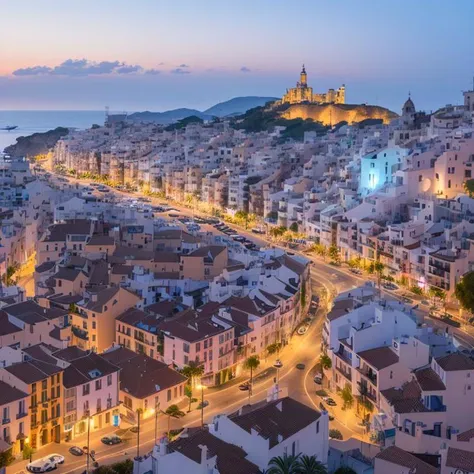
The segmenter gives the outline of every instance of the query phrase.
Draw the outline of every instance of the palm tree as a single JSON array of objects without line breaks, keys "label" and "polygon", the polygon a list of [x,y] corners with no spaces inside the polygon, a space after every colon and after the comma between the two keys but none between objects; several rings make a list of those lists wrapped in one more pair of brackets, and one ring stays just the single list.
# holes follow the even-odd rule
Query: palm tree
[{"label": "palm tree", "polygon": [[255,356],[251,356],[246,359],[243,365],[245,369],[250,370],[250,379],[249,398],[249,402],[252,391],[253,377],[253,371],[257,369],[258,368],[260,364],[260,360],[258,356],[254,355]]},{"label": "palm tree", "polygon": [[327,470],[325,466],[321,462],[317,460],[316,456],[303,455],[300,459],[300,467],[299,474],[327,474]]},{"label": "palm tree", "polygon": [[284,456],[273,457],[269,463],[269,469],[267,470],[267,474],[300,474],[300,469],[301,465],[299,461],[300,454],[295,456],[291,455],[289,456],[285,454]]},{"label": "palm tree", "polygon": [[193,391],[191,385],[186,385],[184,389],[184,393],[185,395],[189,400],[188,414],[191,410],[191,407],[192,403],[197,401],[197,399],[193,397]]},{"label": "palm tree", "polygon": [[320,357],[320,363],[323,370],[327,370],[331,369],[332,365],[332,361],[330,357],[326,354],[321,354]]},{"label": "palm tree", "polygon": [[281,343],[277,342],[268,345],[266,350],[268,355],[278,354],[281,348]]},{"label": "palm tree", "polygon": [[381,279],[385,266],[382,262],[378,261],[376,261],[373,266],[374,270],[374,274],[375,272],[377,276],[377,282],[379,293],[380,295],[380,291]]},{"label": "palm tree", "polygon": [[193,387],[195,383],[195,379],[199,378],[203,375],[204,371],[204,369],[203,365],[200,365],[194,361],[190,361],[189,364],[182,369],[182,374],[188,378],[188,381]]},{"label": "palm tree", "polygon": [[175,418],[176,419],[181,418],[185,416],[185,413],[179,409],[178,405],[173,404],[168,407],[166,411],[162,412],[168,416],[168,439],[170,435],[170,422],[171,418]]}]

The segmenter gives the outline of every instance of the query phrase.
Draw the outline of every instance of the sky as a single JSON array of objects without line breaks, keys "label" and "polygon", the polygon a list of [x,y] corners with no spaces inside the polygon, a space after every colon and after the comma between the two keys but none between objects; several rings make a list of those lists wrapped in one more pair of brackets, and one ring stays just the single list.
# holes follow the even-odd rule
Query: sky
[{"label": "sky", "polygon": [[281,97],[298,79],[302,63],[306,66],[309,83],[317,93],[346,84],[346,102],[365,103],[384,106],[398,112],[410,92],[417,108],[429,111],[449,103],[461,103],[461,91],[472,88],[474,72],[474,38],[472,31],[474,0],[286,0],[45,0],[0,0],[0,110],[98,110],[108,106],[115,111],[165,110],[181,107],[204,109],[232,97],[252,95]]}]

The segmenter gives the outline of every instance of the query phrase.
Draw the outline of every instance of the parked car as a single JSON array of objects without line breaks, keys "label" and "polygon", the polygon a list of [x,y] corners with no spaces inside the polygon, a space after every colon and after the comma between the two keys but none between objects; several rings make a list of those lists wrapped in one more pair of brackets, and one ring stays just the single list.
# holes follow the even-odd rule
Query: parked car
[{"label": "parked car", "polygon": [[259,228],[253,228],[251,229],[252,233],[259,234],[265,234],[265,231]]},{"label": "parked car", "polygon": [[198,410],[199,408],[199,410],[208,406],[209,405],[209,401],[207,400],[202,401],[204,402],[200,402],[197,408]]},{"label": "parked car", "polygon": [[80,447],[76,446],[73,446],[69,449],[69,453],[75,456],[81,456],[85,453],[84,452]]},{"label": "parked car", "polygon": [[57,454],[52,454],[45,457],[39,459],[27,464],[26,469],[33,473],[42,473],[51,471],[57,469],[59,464],[63,464],[65,459],[64,456]]},{"label": "parked car", "polygon": [[362,271],[360,269],[356,268],[350,268],[350,272],[354,273],[352,274],[361,275],[362,273]]},{"label": "parked car", "polygon": [[103,444],[110,445],[114,445],[119,444],[123,441],[122,440],[119,436],[115,435],[109,435],[111,436],[106,436],[100,439]]},{"label": "parked car", "polygon": [[332,406],[336,406],[337,404],[333,398],[327,396],[322,398],[325,402],[327,405]]},{"label": "parked car", "polygon": [[299,364],[296,364],[296,368],[300,370],[304,370],[305,368],[305,364],[301,363],[297,363]]},{"label": "parked car", "polygon": [[314,378],[315,379],[313,379],[316,384],[321,385],[322,383],[322,374],[316,374]]}]

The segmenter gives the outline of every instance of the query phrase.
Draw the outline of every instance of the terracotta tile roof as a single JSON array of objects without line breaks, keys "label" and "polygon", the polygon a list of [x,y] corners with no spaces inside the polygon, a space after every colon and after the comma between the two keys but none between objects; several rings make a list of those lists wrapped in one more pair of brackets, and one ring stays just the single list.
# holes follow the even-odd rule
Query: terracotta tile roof
[{"label": "terracotta tile roof", "polygon": [[63,370],[59,366],[35,360],[34,360],[12,365],[4,369],[24,382],[24,383],[29,384],[41,381]]},{"label": "terracotta tile roof", "polygon": [[463,442],[467,442],[474,438],[474,428],[472,428],[468,430],[458,434],[457,437],[457,441]]},{"label": "terracotta tile roof", "polygon": [[64,267],[61,267],[52,277],[56,279],[59,279],[73,282],[74,281],[75,281],[82,272],[81,270]]},{"label": "terracotta tile roof", "polygon": [[474,360],[469,357],[468,356],[458,352],[441,357],[435,360],[441,368],[445,371],[453,371],[474,370]]},{"label": "terracotta tile roof", "polygon": [[[101,312],[104,305],[114,297],[115,297],[120,290],[120,287],[109,287],[111,288],[106,288],[98,291],[91,294],[91,298],[83,305],[79,305],[88,310],[99,312]],[[94,302],[92,294],[97,298]]]},{"label": "terracotta tile roof", "polygon": [[[438,474],[438,469],[423,461],[412,454],[395,446],[391,446],[382,451],[375,457],[375,461],[378,459],[400,466],[410,469],[417,474]],[[378,466],[376,462],[374,466]]]},{"label": "terracotta tile roof", "polygon": [[339,318],[347,314],[353,310],[357,305],[356,301],[352,298],[348,298],[335,301],[331,311],[327,314],[327,318],[330,322]]},{"label": "terracotta tile roof", "polygon": [[85,219],[78,219],[76,220],[70,220],[65,223],[51,225],[48,229],[49,235],[46,236],[44,240],[46,242],[65,242],[68,234],[79,235],[90,235],[92,226],[92,221]]},{"label": "terracotta tile roof", "polygon": [[464,471],[467,473],[470,472],[474,472],[474,452],[470,451],[463,450],[450,447],[447,453],[446,466]]},{"label": "terracotta tile roof", "polygon": [[22,329],[9,321],[8,316],[8,314],[4,311],[0,311],[0,336],[3,336],[13,334],[18,332],[22,332]]},{"label": "terracotta tile roof", "polygon": [[358,356],[365,361],[370,365],[376,369],[381,370],[394,364],[399,361],[399,356],[389,347],[385,346],[363,351],[358,353]]},{"label": "terracotta tile roof", "polygon": [[421,399],[421,391],[419,385],[415,379],[412,379],[411,381],[404,384],[401,389],[393,388],[381,391],[381,395],[387,400],[389,404],[393,406],[395,413],[405,413],[424,412],[429,411],[424,405]]},{"label": "terracotta tile roof", "polygon": [[307,266],[308,265],[301,262],[296,259],[291,257],[286,254],[285,254],[281,257],[279,257],[279,261],[285,266],[295,273],[301,276],[305,271]]},{"label": "terracotta tile roof", "polygon": [[28,397],[28,394],[0,380],[0,406]]},{"label": "terracotta tile roof", "polygon": [[128,260],[142,260],[149,261],[153,260],[154,252],[149,250],[139,249],[135,247],[131,247],[119,246],[114,251],[113,256],[121,258]]},{"label": "terracotta tile roof", "polygon": [[269,440],[270,449],[280,443],[279,438],[284,440],[300,431],[321,417],[320,412],[313,409],[308,406],[288,397],[286,397],[275,401],[266,402],[262,405],[243,407],[240,412],[229,415],[229,419],[249,433],[254,429],[262,437]]},{"label": "terracotta tile roof", "polygon": [[[212,315],[201,315],[199,312],[189,309],[177,314],[172,320],[162,322],[159,327],[161,331],[166,332],[173,336],[188,342],[195,342],[218,334],[228,330],[225,327],[224,323],[218,324],[211,320]],[[229,321],[228,325],[231,325]]]},{"label": "terracotta tile roof", "polygon": [[158,392],[178,385],[186,382],[187,378],[182,375],[178,372],[170,368],[165,364],[142,354],[138,354],[125,348],[122,347],[106,352],[101,355],[106,360],[120,368],[120,387],[123,391],[132,395],[133,397],[141,399],[146,398]]},{"label": "terracotta tile roof", "polygon": [[144,308],[145,312],[155,315],[164,317],[166,318],[170,317],[189,308],[185,305],[178,301],[172,300],[169,301],[160,301],[156,303],[149,305]]},{"label": "terracotta tile roof", "polygon": [[112,274],[121,275],[132,275],[133,271],[133,265],[117,264],[112,267]]},{"label": "terracotta tile roof", "polygon": [[198,243],[200,239],[184,231],[180,230],[169,229],[165,229],[155,233],[154,238],[156,240],[180,240],[185,243]]},{"label": "terracotta tile roof", "polygon": [[82,385],[96,379],[116,372],[120,370],[119,368],[105,358],[93,352],[90,352],[83,356],[69,361],[70,365],[65,369],[63,377],[63,384],[66,388],[70,388]]},{"label": "terracotta tile roof", "polygon": [[41,273],[52,270],[55,266],[56,264],[57,263],[49,261],[51,262],[45,262],[35,267],[35,272],[40,273]]},{"label": "terracotta tile roof", "polygon": [[179,254],[173,252],[163,251],[158,251],[154,253],[154,258],[152,259],[156,262],[177,263],[179,263],[180,259],[180,258]]},{"label": "terracotta tile roof", "polygon": [[101,245],[107,246],[114,245],[115,241],[113,237],[105,235],[93,235],[87,244],[88,245],[100,246]]},{"label": "terracotta tile roof", "polygon": [[29,300],[24,302],[18,303],[4,307],[3,310],[7,313],[18,318],[19,319],[30,324],[47,320],[55,319],[66,315],[68,312],[64,310],[56,308],[44,308],[32,300]]},{"label": "terracotta tile roof", "polygon": [[219,472],[224,474],[257,474],[261,472],[255,464],[246,459],[247,454],[242,448],[224,441],[211,434],[206,430],[202,429],[194,430],[190,430],[188,436],[183,436],[172,442],[169,446],[170,450],[180,453],[198,464],[201,462],[201,446],[206,446],[208,450],[207,455],[208,459],[217,455],[216,466]]},{"label": "terracotta tile roof", "polygon": [[206,257],[210,255],[212,259],[213,259],[220,254],[226,251],[227,247],[225,246],[219,246],[216,245],[212,246],[204,246],[197,249],[191,253],[186,256],[197,257]]},{"label": "terracotta tile roof", "polygon": [[420,369],[415,371],[415,376],[420,386],[423,391],[430,391],[447,390],[445,385],[439,376],[431,367]]},{"label": "terracotta tile roof", "polygon": [[69,362],[78,358],[84,356],[88,353],[76,346],[69,346],[67,348],[53,352],[53,356],[55,357],[66,361]]}]

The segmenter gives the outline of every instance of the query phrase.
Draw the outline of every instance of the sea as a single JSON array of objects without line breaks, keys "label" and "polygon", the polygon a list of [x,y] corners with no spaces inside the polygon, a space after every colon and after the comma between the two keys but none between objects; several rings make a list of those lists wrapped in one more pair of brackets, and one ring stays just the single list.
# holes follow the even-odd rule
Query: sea
[{"label": "sea", "polygon": [[12,111],[0,110],[0,128],[17,125],[18,128],[11,131],[0,130],[0,153],[6,147],[15,143],[17,138],[21,136],[27,136],[39,132],[45,132],[60,126],[69,128],[84,129],[88,128],[95,124],[103,125],[105,118],[105,111]]}]

